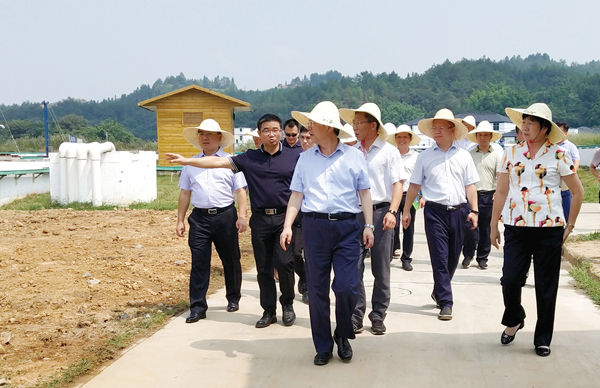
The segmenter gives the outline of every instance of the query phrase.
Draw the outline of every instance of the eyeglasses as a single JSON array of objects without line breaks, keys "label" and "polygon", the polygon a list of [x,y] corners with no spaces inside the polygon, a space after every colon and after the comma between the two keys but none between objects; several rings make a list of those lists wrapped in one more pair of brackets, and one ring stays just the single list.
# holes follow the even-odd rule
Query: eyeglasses
[{"label": "eyeglasses", "polygon": [[352,121],[351,125],[354,127],[355,127],[363,123],[369,123],[369,121],[365,121],[367,120],[363,121]]},{"label": "eyeglasses", "polygon": [[217,132],[210,132],[198,131],[198,136],[216,136],[220,134]]},{"label": "eyeglasses", "polygon": [[281,129],[264,129],[260,131],[262,135],[263,134],[268,134],[270,133],[277,134],[281,132]]},{"label": "eyeglasses", "polygon": [[295,137],[299,134],[295,133],[285,133],[285,136],[288,137]]}]

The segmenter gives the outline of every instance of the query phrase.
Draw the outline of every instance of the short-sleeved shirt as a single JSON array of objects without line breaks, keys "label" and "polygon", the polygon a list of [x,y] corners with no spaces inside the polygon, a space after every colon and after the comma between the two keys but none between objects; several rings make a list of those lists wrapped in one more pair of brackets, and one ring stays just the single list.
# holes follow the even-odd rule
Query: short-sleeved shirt
[{"label": "short-sleeved shirt", "polygon": [[465,186],[479,182],[479,177],[470,154],[454,142],[448,150],[444,151],[438,147],[437,143],[422,152],[418,155],[414,170],[410,179],[410,183],[421,185],[421,192],[423,197],[426,201],[430,201],[449,206],[462,204],[467,202]]},{"label": "short-sleeved shirt", "polygon": [[289,188],[296,164],[302,148],[291,148],[283,147],[280,142],[279,150],[272,155],[265,151],[262,144],[259,149],[246,151],[245,153],[229,157],[234,171],[239,171],[243,172],[248,183],[252,209],[263,208],[281,208],[287,206],[291,192]]},{"label": "short-sleeved shirt", "polygon": [[557,145],[569,151],[571,156],[572,161],[579,160],[580,160],[580,156],[579,151],[576,145],[568,140],[566,140],[563,142]]},{"label": "short-sleeved shirt", "polygon": [[504,224],[514,226],[542,227],[557,226],[563,226],[566,222],[564,218],[560,185],[561,177],[574,174],[570,153],[562,148],[547,141],[540,149],[534,157],[531,156],[527,143],[517,145],[505,150],[502,161],[500,173],[509,173],[509,192],[502,214],[502,220]]},{"label": "short-sleeved shirt", "polygon": [[415,166],[418,155],[418,152],[411,149],[407,153],[401,156],[405,172],[407,179],[403,183],[403,192],[407,192],[410,185],[409,181]]},{"label": "short-sleeved shirt", "polygon": [[500,168],[503,152],[494,149],[490,146],[485,153],[480,150],[478,146],[469,152],[472,158],[478,173],[480,181],[475,184],[478,191],[491,191],[496,190],[497,180],[497,174]]},{"label": "short-sleeved shirt", "polygon": [[364,156],[366,154],[368,170],[370,181],[370,191],[373,204],[376,204],[391,201],[393,190],[393,184],[403,180],[408,180],[408,176],[404,171],[402,158],[398,149],[385,141],[378,136],[371,146],[369,151],[365,151],[361,143],[354,145]]},{"label": "short-sleeved shirt", "polygon": [[600,165],[600,149],[597,149],[594,154],[590,163],[592,165],[596,168]]},{"label": "short-sleeved shirt", "polygon": [[370,184],[367,165],[363,154],[357,149],[338,141],[337,149],[329,157],[322,154],[318,145],[312,147],[301,154],[290,186],[291,190],[302,193],[304,195],[301,208],[302,212],[337,213],[343,212],[354,213],[361,213],[358,190],[370,189]]},{"label": "short-sleeved shirt", "polygon": [[[231,205],[234,201],[234,192],[239,189],[244,188],[247,184],[243,173],[235,173],[229,169],[209,169],[190,166],[183,166],[178,186],[181,190],[187,190],[192,192],[191,202],[194,207],[199,208],[221,208]],[[213,156],[222,157],[230,156],[220,148]],[[206,156],[203,151],[199,154],[192,157],[199,158]]]},{"label": "short-sleeved shirt", "polygon": [[[283,147],[290,148],[294,148],[301,147],[301,143],[302,142],[298,141],[292,146],[287,142],[287,139],[285,139],[281,142],[283,146]],[[297,136],[298,138],[300,134],[298,134]]]}]

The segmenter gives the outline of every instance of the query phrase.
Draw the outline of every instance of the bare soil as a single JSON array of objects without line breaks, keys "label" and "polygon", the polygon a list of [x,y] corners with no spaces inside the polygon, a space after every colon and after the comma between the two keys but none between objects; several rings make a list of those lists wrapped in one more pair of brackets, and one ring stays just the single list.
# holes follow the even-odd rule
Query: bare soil
[{"label": "bare soil", "polygon": [[[0,379],[5,378],[14,386],[27,386],[63,370],[88,356],[91,350],[100,348],[109,339],[124,330],[124,322],[138,319],[149,312],[167,308],[188,299],[190,256],[186,238],[180,238],[175,235],[176,211],[162,211],[121,209],[112,211],[45,210],[32,212],[20,211],[0,211],[0,332],[4,333],[0,347]],[[249,231],[240,238],[244,270],[253,266]],[[223,286],[221,265],[213,251],[211,291]]]}]

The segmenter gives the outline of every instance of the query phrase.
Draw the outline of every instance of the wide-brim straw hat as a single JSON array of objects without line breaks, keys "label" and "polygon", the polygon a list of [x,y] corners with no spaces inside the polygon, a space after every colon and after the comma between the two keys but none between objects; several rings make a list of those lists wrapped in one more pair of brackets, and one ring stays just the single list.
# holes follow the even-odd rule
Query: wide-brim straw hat
[{"label": "wide-brim straw hat", "polygon": [[433,118],[425,119],[418,121],[418,128],[421,133],[433,139],[432,131],[433,121],[436,120],[445,120],[451,122],[455,125],[454,140],[459,140],[464,138],[468,132],[467,127],[463,124],[461,119],[455,119],[453,113],[449,109],[443,108],[438,111]]},{"label": "wide-brim straw hat", "polygon": [[208,132],[218,132],[222,134],[222,138],[219,144],[220,148],[226,148],[230,146],[235,142],[235,138],[233,134],[227,131],[222,130],[219,125],[215,120],[211,119],[206,119],[197,127],[190,127],[184,128],[183,133],[184,138],[191,144],[202,151],[202,147],[199,143],[198,136],[198,131],[200,130]]},{"label": "wide-brim straw hat", "polygon": [[305,127],[308,127],[308,122],[312,121],[319,124],[339,129],[338,139],[346,139],[351,136],[345,130],[340,120],[339,111],[336,105],[330,101],[323,101],[316,105],[311,112],[292,111],[291,113],[292,117]]},{"label": "wide-brim straw hat", "polygon": [[400,133],[407,133],[411,135],[411,140],[409,144],[409,146],[413,146],[419,144],[421,140],[419,136],[413,132],[409,126],[404,124],[401,124],[395,131],[391,132],[389,132],[389,136],[387,141],[391,144],[395,146],[397,146],[396,140],[395,139],[397,134]]},{"label": "wide-brim straw hat", "polygon": [[350,109],[344,108],[339,110],[340,117],[348,124],[352,124],[356,113],[367,113],[374,117],[377,121],[379,125],[378,134],[383,140],[387,140],[388,136],[387,132],[383,123],[381,119],[381,112],[378,106],[374,103],[365,103],[357,109]]},{"label": "wide-brim straw hat", "polygon": [[470,115],[468,115],[462,119],[463,124],[466,126],[468,131],[470,131],[476,128],[477,126],[474,116]]},{"label": "wide-brim straw hat", "polygon": [[466,136],[467,140],[477,144],[477,133],[491,133],[492,135],[491,141],[493,142],[499,140],[503,135],[499,132],[493,130],[493,126],[486,120],[480,122],[476,129],[470,132]]},{"label": "wide-brim straw hat", "polygon": [[544,103],[535,103],[525,109],[509,108],[505,108],[505,113],[517,127],[522,128],[523,114],[525,114],[541,118],[548,120],[551,124],[551,129],[547,139],[554,144],[559,144],[564,139],[564,134],[560,128],[552,121],[552,113],[549,107]]},{"label": "wide-brim straw hat", "polygon": [[258,128],[256,128],[256,129],[249,132],[243,134],[243,136],[250,136],[258,138],[260,138],[260,136],[258,132]]},{"label": "wide-brim straw hat", "polygon": [[352,126],[348,124],[344,124],[344,129],[341,131],[343,131],[350,137],[343,138],[342,142],[345,143],[350,143],[358,140],[357,139],[355,136],[354,131],[354,130]]}]

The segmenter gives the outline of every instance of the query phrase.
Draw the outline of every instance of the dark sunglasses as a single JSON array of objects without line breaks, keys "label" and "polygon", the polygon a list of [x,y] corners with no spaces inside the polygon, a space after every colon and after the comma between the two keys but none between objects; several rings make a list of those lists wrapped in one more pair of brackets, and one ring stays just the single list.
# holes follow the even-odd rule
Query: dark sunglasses
[{"label": "dark sunglasses", "polygon": [[285,133],[285,136],[288,137],[295,137],[299,134],[295,133],[291,134],[289,133]]}]

